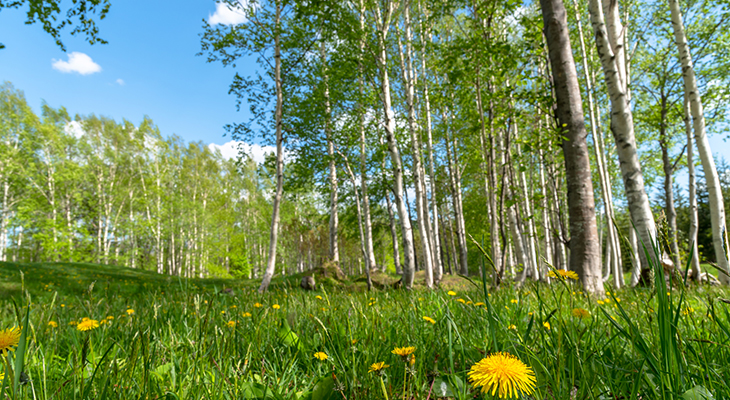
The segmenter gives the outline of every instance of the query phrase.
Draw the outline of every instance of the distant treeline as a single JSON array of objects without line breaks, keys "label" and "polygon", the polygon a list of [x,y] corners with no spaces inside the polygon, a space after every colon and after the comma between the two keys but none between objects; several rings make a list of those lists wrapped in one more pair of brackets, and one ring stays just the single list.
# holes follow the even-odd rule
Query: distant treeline
[{"label": "distant treeline", "polygon": [[[0,260],[24,262],[55,261],[89,262],[122,265],[176,275],[191,276],[256,274],[265,257],[271,216],[270,195],[272,175],[267,168],[247,158],[239,162],[225,159],[202,142],[186,143],[177,136],[165,137],[148,117],[137,125],[125,120],[121,122],[92,115],[72,118],[64,108],[54,109],[44,104],[40,118],[29,106],[22,93],[6,82],[0,90]],[[314,206],[313,195],[296,193],[284,201],[280,253],[282,269],[303,269],[321,263],[326,251],[326,232],[319,228],[327,225]]]}]

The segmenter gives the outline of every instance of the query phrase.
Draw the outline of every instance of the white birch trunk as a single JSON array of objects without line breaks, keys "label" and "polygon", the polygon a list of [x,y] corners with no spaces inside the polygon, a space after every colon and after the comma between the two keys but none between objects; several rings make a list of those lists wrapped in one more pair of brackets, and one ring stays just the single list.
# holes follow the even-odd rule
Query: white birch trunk
[{"label": "white birch trunk", "polygon": [[338,232],[338,189],[337,172],[334,151],[334,143],[332,135],[331,120],[331,112],[326,54],[325,43],[323,40],[320,47],[321,62],[323,63],[323,73],[325,117],[325,132],[327,143],[327,149],[329,160],[330,205],[329,236],[329,252],[330,260],[335,263],[339,263]]},{"label": "white birch trunk", "polygon": [[632,114],[624,82],[621,81],[621,72],[609,41],[609,37],[604,20],[603,11],[596,0],[590,0],[589,8],[596,41],[597,50],[600,57],[610,97],[612,113],[612,130],[616,143],[625,190],[631,217],[641,239],[648,251],[640,251],[641,265],[646,283],[650,284],[648,277],[650,266],[647,256],[657,263],[656,255],[651,249],[656,243],[656,228],[653,216],[645,189],[643,176],[637,153]]},{"label": "white birch trunk", "polygon": [[[367,181],[367,158],[365,128],[365,108],[363,104],[360,104],[359,116],[360,144],[360,169],[361,189],[365,235],[365,254],[366,264],[375,269],[377,264],[375,259],[374,250],[370,206]],[[359,73],[358,80],[358,87],[361,97],[364,95],[364,75],[362,62],[362,58],[358,59],[358,69]],[[360,29],[363,33],[365,29],[365,7],[364,0],[360,0]],[[362,40],[359,45],[360,53],[361,57],[363,52],[365,43]]]},{"label": "white birch trunk", "polygon": [[405,261],[403,268],[403,284],[406,289],[412,288],[415,271],[415,255],[411,223],[406,204],[404,200],[403,169],[400,152],[395,135],[396,126],[390,91],[390,81],[387,64],[387,50],[385,42],[389,28],[390,21],[396,4],[388,2],[385,16],[380,16],[379,8],[376,8],[380,25],[378,42],[379,46],[377,57],[380,73],[380,87],[381,91],[380,95],[384,113],[384,124],[388,149],[392,164],[394,179],[394,191],[395,201],[401,224]]},{"label": "white birch trunk", "polygon": [[689,217],[690,223],[688,237],[689,242],[688,246],[691,250],[692,257],[690,262],[693,278],[699,281],[701,272],[699,260],[699,253],[697,241],[698,231],[698,210],[696,194],[696,183],[693,153],[691,114],[689,102],[686,94],[683,108],[685,128],[687,139],[687,154],[689,202]]},{"label": "white birch trunk", "polygon": [[282,90],[281,67],[281,45],[280,41],[281,27],[282,0],[276,0],[275,28],[274,37],[275,43],[274,47],[275,69],[274,73],[277,99],[275,113],[276,141],[277,156],[276,165],[276,191],[273,200],[273,207],[267,267],[258,290],[260,294],[267,290],[275,271],[276,263],[276,254],[278,235],[278,228],[280,215],[280,204],[283,192],[283,143],[282,120],[283,96]]},{"label": "white birch trunk", "polygon": [[427,206],[424,201],[425,197],[425,187],[424,170],[422,160],[420,135],[415,110],[415,82],[414,69],[412,63],[412,51],[411,40],[412,40],[409,5],[405,4],[404,12],[406,48],[404,53],[399,38],[399,48],[403,73],[406,104],[408,116],[408,123],[411,142],[411,149],[413,153],[413,169],[417,218],[418,228],[421,235],[421,249],[423,253],[422,261],[426,277],[426,286],[430,289],[433,285],[433,256],[431,250],[429,222]]},{"label": "white birch trunk", "polygon": [[703,107],[696,79],[692,60],[686,36],[681,13],[677,0],[669,0],[675,40],[678,48],[678,56],[681,63],[685,95],[689,100],[696,144],[704,172],[709,198],[713,241],[713,245],[718,266],[724,273],[719,273],[719,280],[726,285],[730,285],[730,271],[729,258],[730,242],[726,228],[726,218],[721,188],[719,178],[705,129],[705,123]]}]

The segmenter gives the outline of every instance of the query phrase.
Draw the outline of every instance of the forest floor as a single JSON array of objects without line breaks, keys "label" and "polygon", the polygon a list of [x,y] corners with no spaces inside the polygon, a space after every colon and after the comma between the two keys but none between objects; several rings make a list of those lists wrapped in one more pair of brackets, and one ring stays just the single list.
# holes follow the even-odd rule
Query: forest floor
[{"label": "forest floor", "polygon": [[[393,290],[397,277],[373,273],[376,290],[366,292],[362,279],[338,280],[325,270],[317,291],[306,292],[298,287],[300,276],[274,279],[273,290],[261,295],[255,292],[259,281],[210,279],[180,279],[132,269],[91,264],[52,263],[32,264],[0,263],[0,352],[14,346],[3,341],[12,327],[28,325],[19,338],[20,346],[9,353],[0,398],[21,399],[278,399],[283,400],[489,398],[467,376],[473,366],[501,351],[512,355],[534,372],[535,386],[527,385],[521,399],[730,399],[730,316],[727,289],[715,287],[664,287],[610,291],[601,300],[583,295],[576,281],[559,281],[550,286],[531,283],[519,289],[508,284],[496,291],[484,290],[480,282],[448,275],[438,289]],[[15,382],[13,372],[22,360],[27,375]],[[398,348],[413,347],[413,356],[400,357],[392,352]]]}]

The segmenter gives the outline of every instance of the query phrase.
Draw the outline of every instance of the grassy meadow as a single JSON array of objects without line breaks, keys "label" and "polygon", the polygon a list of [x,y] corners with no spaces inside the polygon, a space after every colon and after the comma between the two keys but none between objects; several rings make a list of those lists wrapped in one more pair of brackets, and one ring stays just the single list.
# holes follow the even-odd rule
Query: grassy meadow
[{"label": "grassy meadow", "polygon": [[[0,399],[347,399],[454,399],[497,398],[474,387],[466,376],[471,366],[494,352],[508,352],[535,371],[536,388],[526,399],[730,399],[730,320],[727,289],[712,287],[673,287],[646,289],[611,291],[602,299],[587,298],[573,280],[490,290],[480,282],[452,276],[440,289],[407,291],[392,289],[365,291],[356,282],[342,285],[328,284],[310,293],[297,288],[294,279],[274,281],[274,289],[260,296],[255,290],[257,282],[247,281],[178,279],[125,268],[85,264],[0,264],[0,331],[25,325],[17,349],[6,354],[5,378]],[[414,358],[393,355],[395,347],[415,346]],[[369,372],[374,364],[381,362],[382,370]]]}]

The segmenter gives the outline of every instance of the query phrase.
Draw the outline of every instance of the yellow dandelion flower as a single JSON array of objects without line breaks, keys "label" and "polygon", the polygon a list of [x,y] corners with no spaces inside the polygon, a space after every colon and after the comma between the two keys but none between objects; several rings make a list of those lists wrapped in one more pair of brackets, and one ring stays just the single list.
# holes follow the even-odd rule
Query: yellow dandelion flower
[{"label": "yellow dandelion flower", "polygon": [[77,328],[78,331],[89,331],[97,328],[100,326],[99,321],[91,319],[85,318],[81,321],[83,322],[78,323]]},{"label": "yellow dandelion flower", "polygon": [[226,312],[227,311],[223,310],[222,309],[221,314],[225,314]]},{"label": "yellow dandelion flower", "polygon": [[229,308],[234,309],[238,308],[237,307],[236,305],[233,305]]},{"label": "yellow dandelion flower", "polygon": [[517,330],[517,329],[516,325],[512,324],[511,324],[506,328],[509,330]]},{"label": "yellow dandelion flower", "polygon": [[412,366],[415,364],[416,360],[414,353],[413,355],[412,353],[409,359],[409,365]]},{"label": "yellow dandelion flower", "polygon": [[575,271],[568,271],[561,269],[555,270],[557,271],[550,270],[548,273],[549,276],[554,278],[563,279],[569,279],[578,280],[579,278]]},{"label": "yellow dandelion flower", "polygon": [[609,296],[612,294],[608,291],[607,291],[604,293],[608,296]]},{"label": "yellow dandelion flower", "polygon": [[321,361],[327,360],[328,359],[328,355],[326,353],[322,352],[316,352],[315,354],[314,352],[314,357]]},{"label": "yellow dandelion flower", "polygon": [[546,329],[550,330],[551,328],[551,326],[549,322],[543,322],[543,325]]},{"label": "yellow dandelion flower", "polygon": [[280,305],[276,304],[275,303],[272,307],[272,308],[277,310],[280,309]]},{"label": "yellow dandelion flower", "polygon": [[482,302],[478,302],[473,305],[475,306],[485,306],[486,304]]},{"label": "yellow dandelion flower", "polygon": [[465,303],[465,300],[461,298],[460,298],[458,299],[457,300],[457,301],[463,304]]},{"label": "yellow dandelion flower", "polygon": [[261,308],[262,306],[262,304],[257,302],[256,304],[255,302],[253,306],[257,308]]},{"label": "yellow dandelion flower", "polygon": [[126,311],[127,315],[131,316],[131,315],[135,314],[135,311],[133,309],[129,308]]},{"label": "yellow dandelion flower", "polygon": [[472,304],[472,301],[468,301],[467,300],[466,305],[468,305]]},{"label": "yellow dandelion flower", "polygon": [[247,318],[252,316],[252,314],[247,312],[243,312],[241,315],[242,317]]},{"label": "yellow dandelion flower", "polygon": [[73,326],[77,325],[79,323],[77,322],[72,320],[71,322],[70,320],[68,325]]},{"label": "yellow dandelion flower", "polygon": [[358,341],[357,339],[352,339],[351,342],[352,345],[356,344]]},{"label": "yellow dandelion flower", "polygon": [[48,324],[48,326],[52,328],[56,328],[58,327],[58,323],[55,321],[49,321]]},{"label": "yellow dandelion flower", "polygon": [[408,346],[410,347],[404,347],[400,348],[396,347],[393,351],[392,349],[392,354],[395,354],[405,358],[409,356],[415,352],[416,348],[412,346]]},{"label": "yellow dandelion flower", "polygon": [[604,302],[607,304],[611,302],[611,299],[607,298],[603,300],[605,301]]},{"label": "yellow dandelion flower", "polygon": [[456,296],[457,293],[453,291],[452,292],[451,290],[446,293],[450,296]]},{"label": "yellow dandelion flower", "polygon": [[18,326],[13,328],[0,331],[0,355],[4,355],[13,350],[18,346],[21,333],[21,330]]},{"label": "yellow dandelion flower", "polygon": [[316,299],[323,300],[323,298],[319,295],[315,296]]},{"label": "yellow dandelion flower", "polygon": [[591,315],[590,312],[584,309],[580,308],[575,308],[571,312],[573,316],[582,319],[590,318]]},{"label": "yellow dandelion flower", "polygon": [[114,318],[115,317],[110,315],[105,318],[108,320],[113,320]]},{"label": "yellow dandelion flower", "polygon": [[536,378],[532,369],[517,358],[508,353],[495,353],[483,359],[472,366],[468,375],[470,382],[476,387],[482,387],[482,392],[486,393],[490,391],[493,397],[498,390],[498,398],[517,397],[521,394],[531,395],[534,392],[536,383]]},{"label": "yellow dandelion flower", "polygon": [[510,302],[514,304],[518,304],[518,300],[516,299],[511,299]]},{"label": "yellow dandelion flower", "polygon": [[601,300],[597,300],[597,303],[600,305],[604,305],[605,303],[605,302]]},{"label": "yellow dandelion flower", "polygon": [[435,324],[436,322],[435,320],[427,316],[423,316],[423,320],[432,324]]},{"label": "yellow dandelion flower", "polygon": [[378,362],[371,365],[368,372],[379,372],[390,366],[388,365],[381,361],[382,362]]},{"label": "yellow dandelion flower", "polygon": [[236,322],[232,320],[228,322],[227,321],[227,326],[230,328],[235,328],[236,326]]}]

